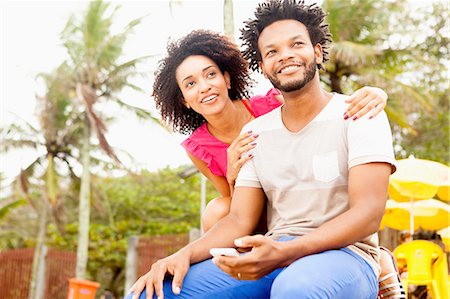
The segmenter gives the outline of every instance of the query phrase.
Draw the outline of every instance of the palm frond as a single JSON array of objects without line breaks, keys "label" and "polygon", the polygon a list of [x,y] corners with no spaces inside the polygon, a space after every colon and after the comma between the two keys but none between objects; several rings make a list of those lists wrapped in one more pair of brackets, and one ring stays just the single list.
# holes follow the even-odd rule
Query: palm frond
[{"label": "palm frond", "polygon": [[128,104],[116,97],[110,97],[110,99],[116,103],[122,108],[131,112],[134,113],[137,118],[140,119],[147,121],[149,119],[159,125],[161,125],[160,119],[156,117],[153,116],[151,112],[141,108],[134,106]]},{"label": "palm frond", "polygon": [[349,41],[342,41],[334,43],[330,50],[330,59],[333,63],[343,65],[341,66],[346,66],[365,65],[372,61],[378,55],[382,52],[369,45],[366,45]]},{"label": "palm frond", "polygon": [[114,78],[119,74],[123,72],[127,72],[130,68],[134,70],[137,64],[142,62],[147,59],[155,57],[157,55],[145,55],[147,56],[142,56],[128,61],[119,65],[115,66],[114,67],[105,77],[106,78],[102,83],[102,84],[106,84],[108,83],[108,79],[113,78]]},{"label": "palm frond", "polygon": [[37,149],[41,144],[43,147],[43,144],[37,143],[37,142],[33,140],[23,139],[14,139],[6,138],[1,140],[2,146],[1,148],[0,146],[0,152],[9,152],[14,149],[30,148]]},{"label": "palm frond", "polygon": [[27,201],[22,199],[20,199],[15,201],[14,201],[2,207],[0,207],[0,221],[3,217],[4,219],[10,211],[20,206],[28,204],[27,203]]}]

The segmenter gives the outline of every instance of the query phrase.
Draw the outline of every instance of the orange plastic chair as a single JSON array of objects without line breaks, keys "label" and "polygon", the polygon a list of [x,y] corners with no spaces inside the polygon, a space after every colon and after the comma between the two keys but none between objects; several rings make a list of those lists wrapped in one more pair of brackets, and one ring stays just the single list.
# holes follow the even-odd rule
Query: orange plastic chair
[{"label": "orange plastic chair", "polygon": [[426,285],[431,294],[433,299],[446,299],[450,298],[449,293],[448,272],[446,256],[441,248],[437,244],[423,240],[415,240],[399,245],[393,252],[400,267],[407,265],[407,280],[404,282],[406,291],[408,285]]}]

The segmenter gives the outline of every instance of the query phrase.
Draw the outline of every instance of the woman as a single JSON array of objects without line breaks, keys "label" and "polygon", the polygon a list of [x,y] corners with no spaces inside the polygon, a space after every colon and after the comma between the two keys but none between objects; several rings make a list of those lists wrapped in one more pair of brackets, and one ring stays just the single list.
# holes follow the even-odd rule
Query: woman
[{"label": "woman", "polygon": [[[240,135],[242,127],[250,121],[280,106],[283,100],[277,89],[272,89],[264,96],[249,97],[247,87],[251,82],[248,64],[241,55],[237,46],[225,37],[208,31],[199,30],[191,33],[179,40],[168,45],[168,55],[160,64],[155,74],[154,90],[153,94],[158,109],[160,109],[163,121],[172,126],[173,130],[190,135],[182,144],[193,163],[213,184],[221,196],[210,201],[205,211],[202,221],[204,231],[206,231],[229,212],[234,183],[241,166],[253,156],[243,154],[257,145],[257,136],[248,131]],[[349,108],[343,117],[349,121],[356,120],[371,110],[370,118],[374,116],[386,106],[387,95],[380,88],[364,87],[348,98]],[[381,263],[384,267],[382,274],[396,272],[390,258],[386,257],[387,261]]]}]

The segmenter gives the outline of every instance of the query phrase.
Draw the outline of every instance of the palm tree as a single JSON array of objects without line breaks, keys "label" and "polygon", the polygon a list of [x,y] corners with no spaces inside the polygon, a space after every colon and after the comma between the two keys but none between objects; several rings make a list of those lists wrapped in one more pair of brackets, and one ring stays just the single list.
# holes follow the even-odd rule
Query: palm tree
[{"label": "palm tree", "polygon": [[98,113],[95,108],[101,102],[115,103],[121,107],[132,111],[140,118],[155,120],[159,123],[150,113],[142,109],[128,105],[118,97],[118,93],[127,87],[142,91],[140,88],[129,82],[130,78],[138,74],[136,70],[137,64],[147,57],[142,57],[122,62],[123,47],[129,35],[135,26],[139,24],[140,19],[132,20],[119,34],[112,34],[111,29],[114,16],[118,8],[111,8],[109,3],[98,1],[94,1],[89,4],[88,9],[81,19],[72,16],[68,21],[62,35],[62,39],[70,57],[69,63],[75,74],[76,90],[76,109],[82,111],[83,123],[83,134],[81,152],[81,158],[83,169],[81,181],[79,204],[79,225],[76,276],[85,279],[87,262],[89,238],[90,196],[91,139],[92,132],[95,132],[99,147],[120,166],[118,157],[108,142],[105,135],[107,130],[103,116]]},{"label": "palm tree", "polygon": [[330,61],[326,65],[326,73],[322,77],[332,91],[341,92],[358,88],[364,85],[372,85],[381,87],[388,91],[390,98],[386,111],[391,119],[401,126],[407,128],[414,134],[414,130],[408,123],[406,113],[418,105],[430,109],[429,99],[427,95],[410,85],[402,82],[402,77],[407,61],[411,57],[412,49],[395,47],[391,41],[390,36],[400,30],[400,26],[394,27],[392,16],[406,10],[405,1],[384,2],[371,0],[344,1],[324,0],[323,7],[328,14],[327,19],[333,38],[333,44],[330,50]]},{"label": "palm tree", "polygon": [[233,42],[234,40],[234,18],[233,5],[233,1],[231,0],[224,0],[223,16],[224,26],[224,32]]},{"label": "palm tree", "polygon": [[[60,232],[64,234],[61,211],[61,206],[59,201],[60,195],[58,191],[58,177],[76,178],[73,169],[73,163],[77,158],[74,154],[74,150],[77,145],[81,129],[78,115],[69,107],[71,103],[69,96],[74,85],[67,79],[70,73],[66,64],[62,64],[51,74],[40,74],[47,88],[46,96],[36,96],[40,128],[36,128],[26,121],[15,123],[10,125],[4,129],[5,134],[2,140],[3,147],[2,151],[7,152],[11,150],[26,147],[36,149],[37,153],[41,152],[29,166],[21,172],[17,179],[24,196],[39,215],[39,225],[37,241],[34,254],[30,287],[29,298],[33,299],[37,296],[36,291],[36,282],[39,265],[39,258],[44,247],[48,218],[48,209],[51,208],[56,225]],[[28,195],[29,179],[36,175],[43,178],[45,187],[46,200],[36,202]],[[24,199],[20,199],[3,208],[5,211],[19,204]],[[41,173],[37,172],[40,165],[44,169]],[[59,173],[64,170],[64,174]]]}]

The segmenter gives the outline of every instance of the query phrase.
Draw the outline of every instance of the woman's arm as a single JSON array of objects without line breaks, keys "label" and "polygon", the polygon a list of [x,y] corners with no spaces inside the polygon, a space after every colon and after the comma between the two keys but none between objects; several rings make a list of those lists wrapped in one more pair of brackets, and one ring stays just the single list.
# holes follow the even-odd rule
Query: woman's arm
[{"label": "woman's arm", "polygon": [[209,181],[213,184],[216,189],[221,195],[222,197],[226,197],[231,196],[230,188],[228,183],[225,177],[214,175],[208,167],[206,163],[190,153],[191,152],[187,152],[187,154],[193,163],[201,173],[207,177]]},{"label": "woman's arm", "polygon": [[[385,91],[379,88],[375,87],[368,86],[364,86],[353,93],[346,101],[349,105],[346,112],[344,116],[345,119],[351,118],[355,120],[360,118],[366,114],[371,111],[369,118],[373,118],[386,107],[388,96]],[[281,94],[274,96],[279,102],[284,103],[284,100]]]}]

